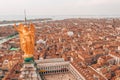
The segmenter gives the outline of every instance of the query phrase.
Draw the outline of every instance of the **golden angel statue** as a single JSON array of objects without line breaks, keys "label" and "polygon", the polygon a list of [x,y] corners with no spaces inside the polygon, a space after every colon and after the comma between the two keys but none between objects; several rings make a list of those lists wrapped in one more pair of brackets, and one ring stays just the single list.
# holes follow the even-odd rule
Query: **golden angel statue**
[{"label": "golden angel statue", "polygon": [[21,48],[24,52],[24,58],[29,58],[33,57],[34,51],[34,47],[35,37],[35,33],[34,35],[35,31],[35,28],[33,24],[31,23],[32,24],[28,25],[19,24],[17,28],[15,24],[14,28],[18,31],[20,38],[20,44]]}]

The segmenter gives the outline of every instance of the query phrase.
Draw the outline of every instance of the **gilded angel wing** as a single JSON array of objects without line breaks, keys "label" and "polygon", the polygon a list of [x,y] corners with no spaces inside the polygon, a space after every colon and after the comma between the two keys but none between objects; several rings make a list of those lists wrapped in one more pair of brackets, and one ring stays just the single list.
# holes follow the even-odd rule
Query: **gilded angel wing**
[{"label": "gilded angel wing", "polygon": [[30,52],[34,53],[34,49],[35,39],[35,33],[34,35],[35,31],[35,27],[31,22],[30,26],[30,30],[31,40],[32,41],[31,46],[33,50]]},{"label": "gilded angel wing", "polygon": [[30,26],[30,31],[34,33],[35,32],[35,28],[34,24],[31,23]]}]

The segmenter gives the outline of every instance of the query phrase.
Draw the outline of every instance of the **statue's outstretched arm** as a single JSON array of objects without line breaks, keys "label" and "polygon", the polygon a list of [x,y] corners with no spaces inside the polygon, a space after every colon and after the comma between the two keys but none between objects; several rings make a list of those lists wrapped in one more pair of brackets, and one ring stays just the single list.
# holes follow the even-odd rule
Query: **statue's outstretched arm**
[{"label": "statue's outstretched arm", "polygon": [[14,24],[14,29],[17,30],[18,30],[18,27],[17,29],[16,24]]},{"label": "statue's outstretched arm", "polygon": [[[23,31],[19,28],[21,27],[17,27],[15,23],[14,26],[15,30],[19,31],[17,32],[21,32]],[[18,25],[20,26],[22,25]]]}]

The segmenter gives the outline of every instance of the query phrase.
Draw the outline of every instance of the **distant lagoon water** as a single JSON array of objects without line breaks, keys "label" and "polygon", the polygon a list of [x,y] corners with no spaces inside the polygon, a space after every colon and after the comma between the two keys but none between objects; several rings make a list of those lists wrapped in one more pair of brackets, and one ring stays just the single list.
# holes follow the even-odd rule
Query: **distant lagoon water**
[{"label": "distant lagoon water", "polygon": [[[27,15],[27,19],[38,19],[42,18],[40,19],[47,18],[52,18],[54,20],[60,20],[70,18],[120,18],[120,16],[116,15],[117,16],[113,16],[99,15],[100,16],[92,15]],[[0,15],[0,21],[9,20],[9,21],[14,20],[24,20],[24,15]]]},{"label": "distant lagoon water", "polygon": [[[51,18],[53,20],[61,20],[71,18],[120,18],[120,16],[104,16],[106,15],[102,16],[104,15],[101,16],[89,15],[53,15],[55,16],[51,15],[33,15],[35,16],[31,15],[29,16],[28,14],[27,19],[38,19]],[[0,15],[0,21],[6,21],[19,20],[24,20],[24,15]],[[0,24],[0,26],[5,26],[12,25],[15,23],[9,23],[5,24]],[[18,24],[17,22],[16,24]]]}]

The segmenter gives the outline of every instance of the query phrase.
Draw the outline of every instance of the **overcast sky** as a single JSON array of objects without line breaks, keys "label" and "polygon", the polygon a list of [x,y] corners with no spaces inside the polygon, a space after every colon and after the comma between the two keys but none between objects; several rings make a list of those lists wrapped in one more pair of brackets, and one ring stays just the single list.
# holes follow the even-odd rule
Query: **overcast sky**
[{"label": "overcast sky", "polygon": [[24,10],[25,8],[27,12],[27,14],[32,15],[120,15],[120,0],[0,0],[0,15],[22,15]]}]

